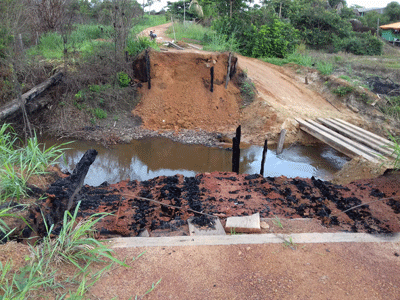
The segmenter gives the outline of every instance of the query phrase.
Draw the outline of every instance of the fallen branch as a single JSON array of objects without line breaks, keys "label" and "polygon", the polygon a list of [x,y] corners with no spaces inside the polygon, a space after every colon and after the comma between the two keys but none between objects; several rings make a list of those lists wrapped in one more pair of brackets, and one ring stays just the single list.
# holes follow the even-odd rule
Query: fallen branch
[{"label": "fallen branch", "polygon": [[25,105],[29,102],[38,97],[47,89],[55,84],[60,81],[63,76],[63,72],[58,72],[47,80],[36,86],[34,88],[22,95],[22,101],[19,101],[19,99],[15,99],[2,106],[0,109],[0,120],[1,120],[13,114],[18,111],[21,107],[21,105]]}]

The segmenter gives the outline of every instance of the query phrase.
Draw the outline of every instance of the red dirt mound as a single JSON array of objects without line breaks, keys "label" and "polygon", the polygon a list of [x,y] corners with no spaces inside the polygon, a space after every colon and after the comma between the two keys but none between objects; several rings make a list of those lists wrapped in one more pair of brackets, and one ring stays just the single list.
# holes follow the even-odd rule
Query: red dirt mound
[{"label": "red dirt mound", "polygon": [[[145,84],[140,88],[141,102],[132,113],[141,117],[143,121],[143,126],[149,129],[156,130],[164,129],[171,130],[178,130],[182,128],[191,129],[202,129],[208,131],[217,131],[221,132],[232,131],[239,125],[241,101],[239,88],[231,82],[225,90],[225,78],[227,73],[228,59],[228,53],[219,54],[163,52],[149,51],[150,65],[151,89]],[[210,70],[214,66],[214,91],[210,92],[211,79]]]}]

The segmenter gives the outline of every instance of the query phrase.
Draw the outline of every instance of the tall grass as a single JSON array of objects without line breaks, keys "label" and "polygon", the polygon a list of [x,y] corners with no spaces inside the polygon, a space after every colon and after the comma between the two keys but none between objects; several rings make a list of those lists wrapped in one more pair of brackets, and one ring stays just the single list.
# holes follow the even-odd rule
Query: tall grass
[{"label": "tall grass", "polygon": [[290,63],[294,63],[302,66],[311,67],[315,67],[319,70],[321,74],[325,75],[329,75],[333,73],[334,67],[332,63],[320,60],[319,61],[309,55],[298,52],[295,52],[282,59],[273,57],[271,58],[262,58],[261,60],[268,62],[273,64],[282,66],[282,65]]},{"label": "tall grass", "polygon": [[63,153],[65,144],[58,146],[54,146],[46,148],[38,142],[36,135],[28,140],[26,147],[17,147],[22,143],[12,128],[9,124],[4,123],[0,129],[0,203],[5,201],[10,198],[15,198],[18,200],[27,194],[27,181],[34,175],[40,175],[44,174],[47,167],[56,163]]},{"label": "tall grass", "polygon": [[[57,238],[53,239],[50,238],[53,226],[47,228],[47,236],[41,241],[39,246],[30,246],[32,254],[28,264],[20,270],[13,273],[11,272],[12,264],[9,259],[4,265],[0,263],[0,299],[33,299],[37,296],[36,292],[42,292],[47,289],[55,291],[60,288],[63,289],[63,283],[80,282],[75,292],[69,291],[68,298],[73,299],[88,299],[84,296],[90,286],[94,284],[106,270],[110,269],[114,263],[127,267],[125,263],[113,257],[111,249],[94,239],[95,223],[108,214],[95,214],[84,220],[77,222],[77,216],[80,204],[79,202],[73,214],[67,211],[65,212],[63,220],[63,226]],[[78,268],[73,277],[68,279],[64,282],[60,282],[56,281],[55,276],[57,272],[57,267],[64,263],[69,263]],[[88,268],[95,262],[107,262],[111,263],[93,275]],[[59,299],[63,299],[68,293],[64,293]]]},{"label": "tall grass", "polygon": [[[177,22],[174,22],[173,27],[172,26],[168,28],[166,32],[172,39],[181,40],[184,38],[187,38],[196,40],[203,41],[205,36],[211,36],[215,35],[215,32],[210,29],[197,24],[185,24]],[[175,31],[175,36],[173,32],[173,31]]]},{"label": "tall grass", "polygon": [[204,50],[221,52],[228,51],[238,52],[239,50],[239,44],[234,35],[233,33],[228,39],[226,35],[220,35],[216,33],[215,33],[213,34],[212,34],[210,39],[207,43],[203,48]]}]

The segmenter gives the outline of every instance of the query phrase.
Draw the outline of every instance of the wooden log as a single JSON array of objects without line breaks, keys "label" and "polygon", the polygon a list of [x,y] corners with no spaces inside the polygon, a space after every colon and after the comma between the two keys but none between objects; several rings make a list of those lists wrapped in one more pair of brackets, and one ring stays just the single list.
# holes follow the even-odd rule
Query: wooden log
[{"label": "wooden log", "polygon": [[210,91],[213,92],[213,88],[214,76],[214,67],[211,67],[210,72],[211,80],[211,84]]},{"label": "wooden log", "polygon": [[285,139],[286,129],[282,129],[280,133],[278,144],[276,152],[277,155],[281,154],[283,150],[283,147]]},{"label": "wooden log", "polygon": [[232,54],[230,51],[228,61],[227,73],[226,78],[225,88],[226,90],[230,79],[230,72],[231,66]]},{"label": "wooden log", "polygon": [[[39,97],[43,92],[52,86],[60,81],[63,76],[63,72],[58,72],[45,81],[35,87],[26,93],[22,94],[22,101],[25,105],[34,99]],[[19,99],[15,99],[3,105],[0,109],[0,120],[4,119],[9,116],[13,114],[19,110],[21,106]]]},{"label": "wooden log", "polygon": [[146,74],[148,85],[148,89],[151,89],[151,83],[150,66],[150,61],[149,52],[147,49],[145,54],[146,66]]},{"label": "wooden log", "polygon": [[265,160],[267,153],[268,148],[267,144],[268,140],[266,139],[264,143],[264,146],[262,156],[261,167],[260,172],[261,176],[264,176],[264,170]]}]

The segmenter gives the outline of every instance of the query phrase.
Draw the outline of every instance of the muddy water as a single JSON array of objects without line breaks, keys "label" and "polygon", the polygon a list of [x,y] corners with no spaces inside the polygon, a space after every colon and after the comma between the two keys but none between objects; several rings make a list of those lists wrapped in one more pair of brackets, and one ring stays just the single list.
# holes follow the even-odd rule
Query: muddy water
[{"label": "muddy water", "polygon": [[[96,186],[104,182],[115,183],[124,179],[139,180],[146,180],[159,176],[181,174],[187,176],[193,176],[198,173],[218,171],[226,172],[231,171],[231,162],[232,152],[228,150],[197,145],[188,145],[177,143],[165,138],[150,138],[142,140],[134,140],[131,144],[115,145],[108,149],[95,143],[84,141],[77,141],[69,145],[71,149],[66,151],[64,158],[60,160],[60,166],[62,170],[71,172],[86,150],[93,148],[99,152],[95,162],[91,167],[85,180],[85,184]],[[269,150],[266,159],[264,176],[309,177],[313,176],[323,179],[328,179],[347,162],[347,158],[341,155],[331,148],[321,146],[315,147],[293,146],[277,156],[274,150]],[[241,149],[240,172],[250,174],[259,173],[261,164],[262,147],[252,146],[246,149]],[[48,147],[54,144],[65,142],[50,138],[46,138],[43,142]]]}]

